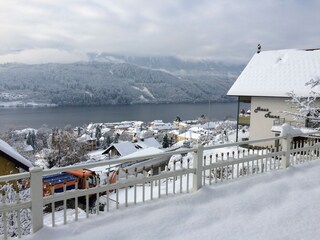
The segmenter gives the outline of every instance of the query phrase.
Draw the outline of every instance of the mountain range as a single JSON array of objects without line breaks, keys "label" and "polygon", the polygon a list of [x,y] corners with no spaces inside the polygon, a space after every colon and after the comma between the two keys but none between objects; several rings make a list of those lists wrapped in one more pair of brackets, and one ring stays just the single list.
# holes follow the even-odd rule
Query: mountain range
[{"label": "mountain range", "polygon": [[234,101],[226,93],[242,70],[244,66],[239,64],[229,64],[206,60],[184,60],[174,57],[138,57],[108,54],[104,53],[89,53],[89,62],[82,62],[63,64],[59,63],[37,64],[29,64],[9,63],[0,65],[0,102],[8,102],[12,101],[23,102],[49,103],[63,106],[104,105],[150,103],[169,103],[223,102]]}]

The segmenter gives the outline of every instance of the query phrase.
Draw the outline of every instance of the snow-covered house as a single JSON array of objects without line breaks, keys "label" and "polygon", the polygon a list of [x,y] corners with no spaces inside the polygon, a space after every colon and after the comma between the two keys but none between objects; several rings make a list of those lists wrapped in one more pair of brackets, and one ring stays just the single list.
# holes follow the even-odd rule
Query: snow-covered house
[{"label": "snow-covered house", "polygon": [[22,170],[28,171],[30,167],[33,167],[32,163],[28,160],[22,156],[8,144],[2,140],[0,138],[0,175],[5,175],[9,174],[18,173],[20,169],[24,169]]},{"label": "snow-covered house", "polygon": [[171,123],[165,123],[161,120],[154,120],[154,121],[150,123],[150,125],[149,129],[152,131],[165,131],[177,129],[178,127]]},{"label": "snow-covered house", "polygon": [[[288,50],[264,51],[255,54],[240,75],[228,92],[228,96],[238,96],[239,103],[242,102],[251,103],[250,130],[250,140],[270,137],[274,137],[276,133],[272,131],[272,127],[286,122],[296,124],[298,120],[293,119],[293,117],[284,113],[284,111],[295,112],[291,105],[285,101],[290,99],[288,93],[293,91],[297,96],[306,97],[310,94],[311,87],[304,85],[311,80],[319,78],[320,74],[320,49],[310,49],[306,50],[286,49]],[[320,89],[312,89],[316,91]]]},{"label": "snow-covered house", "polygon": [[111,157],[118,156],[126,156],[136,152],[142,149],[153,148],[158,148],[161,146],[155,138],[146,138],[148,139],[139,140],[135,142],[124,141],[124,142],[115,143],[109,146],[102,154],[107,154]]},{"label": "snow-covered house", "polygon": [[97,139],[95,137],[91,137],[91,136],[87,134],[83,134],[81,137],[77,138],[77,141],[83,143],[83,148],[88,151],[91,151],[96,149],[96,146],[97,142],[96,144]]},{"label": "snow-covered house", "polygon": [[191,131],[193,130],[189,130],[185,132],[178,135],[177,137],[177,141],[189,140],[193,140],[198,141],[200,139],[201,135],[199,132]]}]

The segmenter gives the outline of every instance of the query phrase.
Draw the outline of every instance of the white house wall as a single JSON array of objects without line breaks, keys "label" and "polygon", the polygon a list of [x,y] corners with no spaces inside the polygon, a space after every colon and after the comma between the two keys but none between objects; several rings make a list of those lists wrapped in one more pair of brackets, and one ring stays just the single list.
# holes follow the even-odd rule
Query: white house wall
[{"label": "white house wall", "polygon": [[[251,108],[250,131],[250,135],[249,139],[254,140],[271,137],[275,137],[275,133],[271,131],[273,124],[274,120],[277,120],[272,116],[279,116],[279,118],[285,118],[286,122],[292,122],[294,119],[290,116],[281,112],[286,111],[294,111],[291,105],[284,101],[289,99],[287,98],[283,98],[261,97],[251,97]],[[263,143],[260,145],[270,145],[275,144],[271,142],[269,143]]]}]

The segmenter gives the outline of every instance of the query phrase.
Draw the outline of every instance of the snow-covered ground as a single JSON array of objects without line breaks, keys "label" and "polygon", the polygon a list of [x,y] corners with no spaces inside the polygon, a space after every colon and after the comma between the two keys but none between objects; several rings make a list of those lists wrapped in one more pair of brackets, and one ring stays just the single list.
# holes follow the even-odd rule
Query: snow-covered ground
[{"label": "snow-covered ground", "polygon": [[91,216],[89,220],[81,218],[78,222],[73,222],[66,225],[60,225],[54,228],[46,226],[37,233],[26,238],[34,240],[69,239],[85,240],[92,239],[96,240],[105,239],[181,239],[185,240],[190,239],[256,239],[319,239],[320,233],[319,223],[320,219],[320,160],[282,170],[252,176],[235,181],[213,186],[206,186],[194,193],[161,198],[147,203],[111,211],[102,213],[98,216]]}]

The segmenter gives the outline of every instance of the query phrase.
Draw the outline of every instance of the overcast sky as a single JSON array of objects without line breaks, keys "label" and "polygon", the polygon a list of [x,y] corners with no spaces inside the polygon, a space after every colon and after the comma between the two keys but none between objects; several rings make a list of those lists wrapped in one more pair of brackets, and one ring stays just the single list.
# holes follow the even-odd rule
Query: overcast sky
[{"label": "overcast sky", "polygon": [[0,62],[9,62],[13,61],[34,63],[39,62],[68,62],[86,60],[86,52],[100,52],[117,53],[129,55],[163,55],[178,56],[188,58],[209,58],[225,61],[234,61],[246,63],[253,55],[259,42],[262,46],[262,50],[266,50],[290,48],[315,48],[320,47],[320,0],[314,0],[179,0],[95,0],[27,0],[0,0]]}]

